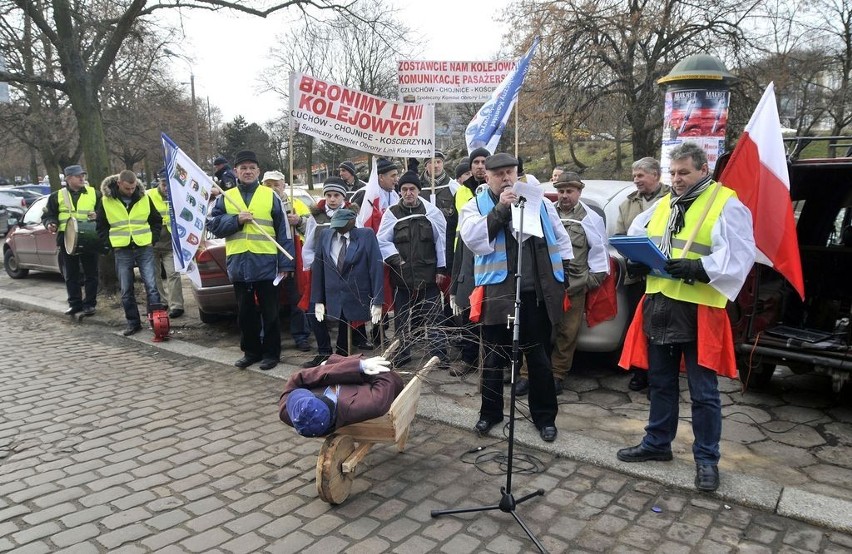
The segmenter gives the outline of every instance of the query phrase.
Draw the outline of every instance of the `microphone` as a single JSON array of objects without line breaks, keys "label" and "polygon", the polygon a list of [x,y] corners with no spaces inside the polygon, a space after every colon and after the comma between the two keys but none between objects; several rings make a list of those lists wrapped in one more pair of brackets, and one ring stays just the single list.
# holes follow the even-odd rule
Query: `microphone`
[{"label": "microphone", "polygon": [[527,201],[525,197],[523,196],[519,196],[515,204],[515,206],[522,206]]}]

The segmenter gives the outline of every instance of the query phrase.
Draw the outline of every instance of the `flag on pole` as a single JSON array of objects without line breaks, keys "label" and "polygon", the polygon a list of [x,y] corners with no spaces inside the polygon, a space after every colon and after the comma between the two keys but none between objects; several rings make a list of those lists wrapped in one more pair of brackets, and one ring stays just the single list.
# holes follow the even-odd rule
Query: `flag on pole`
[{"label": "flag on pole", "polygon": [[383,212],[379,203],[380,188],[378,180],[377,162],[377,158],[373,155],[371,173],[365,189],[364,196],[356,220],[356,226],[364,228],[371,228],[377,233]]},{"label": "flag on pole", "polygon": [[485,102],[466,128],[465,137],[469,153],[480,146],[494,153],[502,135],[529,68],[530,62],[540,41],[540,37],[536,37],[530,48],[518,62],[514,70],[508,74],[492,94],[489,100]]},{"label": "flag on pole", "polygon": [[786,278],[804,300],[805,292],[793,210],[790,195],[790,181],[774,91],[774,83],[770,83],[737,144],[720,178],[720,182],[737,192],[738,197],[752,213],[757,256],[757,261],[773,268]]},{"label": "flag on pole", "polygon": [[188,276],[197,287],[201,286],[200,278],[194,258],[202,240],[209,206],[210,194],[214,184],[208,175],[196,165],[194,161],[171,140],[165,133],[161,133],[168,181],[169,208],[173,255],[175,267],[180,273]]}]

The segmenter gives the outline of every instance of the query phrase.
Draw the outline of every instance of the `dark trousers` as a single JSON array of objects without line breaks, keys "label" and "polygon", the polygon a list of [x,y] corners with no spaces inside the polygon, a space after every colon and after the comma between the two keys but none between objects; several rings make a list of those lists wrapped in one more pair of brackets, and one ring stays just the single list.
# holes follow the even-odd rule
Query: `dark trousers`
[{"label": "dark trousers", "polygon": [[[345,355],[354,354],[354,343],[359,341],[358,328],[352,328],[353,344],[349,344],[348,340],[350,324],[345,318],[338,319],[329,317],[326,317],[323,322],[318,322],[312,312],[309,316],[317,343],[318,354],[322,355],[329,356],[333,353],[328,325],[337,322],[338,330],[336,344],[336,353],[340,355]],[[363,326],[359,327],[363,330]]]},{"label": "dark trousers", "polygon": [[[545,305],[536,301],[535,292],[521,294],[520,327],[519,345],[526,359],[529,373],[529,407],[532,420],[537,428],[554,425],[558,408],[549,355],[546,347],[551,335],[551,325]],[[503,417],[503,372],[499,368],[505,359],[504,349],[512,350],[513,330],[504,324],[482,326],[482,332],[486,350],[482,378],[482,400],[479,418],[493,422],[500,421]]]},{"label": "dark trousers", "polygon": [[[63,268],[69,307],[77,309],[88,307],[95,307],[97,302],[96,298],[98,287],[98,263],[99,255],[95,253],[72,255],[66,254],[64,242],[59,246],[59,258],[60,264]],[[83,290],[86,296],[82,295]]]},{"label": "dark trousers", "polygon": [[395,310],[395,336],[401,340],[401,349],[396,357],[401,358],[410,357],[410,352],[413,341],[413,331],[425,324],[427,331],[427,338],[429,345],[428,352],[430,356],[437,356],[443,360],[446,356],[446,335],[439,325],[439,321],[443,318],[438,287],[433,283],[419,289],[409,289],[405,287],[397,287],[394,300]]},{"label": "dark trousers", "polygon": [[308,341],[310,337],[311,325],[304,311],[298,307],[300,296],[296,283],[295,277],[291,276],[282,280],[279,286],[282,295],[285,297],[290,307],[290,332],[292,337],[296,344]]},{"label": "dark trousers", "polygon": [[279,293],[278,288],[274,286],[272,281],[260,281],[256,282],[237,282],[233,283],[234,290],[237,302],[237,321],[240,332],[240,348],[248,356],[266,359],[280,360],[281,344],[279,313]]}]

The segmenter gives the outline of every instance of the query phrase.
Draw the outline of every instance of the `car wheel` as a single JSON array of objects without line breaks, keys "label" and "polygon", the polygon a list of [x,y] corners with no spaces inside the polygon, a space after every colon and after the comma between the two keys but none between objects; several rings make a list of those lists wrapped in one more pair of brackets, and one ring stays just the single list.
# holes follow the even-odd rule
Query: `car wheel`
[{"label": "car wheel", "polygon": [[749,363],[743,363],[739,364],[738,371],[741,382],[745,384],[748,388],[761,389],[768,387],[776,368],[776,364],[762,362],[754,364],[749,371]]},{"label": "car wheel", "polygon": [[4,266],[7,273],[11,278],[16,279],[26,278],[30,270],[19,268],[17,260],[12,250],[11,249],[7,249],[4,254]]},{"label": "car wheel", "polygon": [[206,324],[212,324],[218,322],[220,318],[218,314],[204,312],[199,308],[198,312],[200,321]]}]

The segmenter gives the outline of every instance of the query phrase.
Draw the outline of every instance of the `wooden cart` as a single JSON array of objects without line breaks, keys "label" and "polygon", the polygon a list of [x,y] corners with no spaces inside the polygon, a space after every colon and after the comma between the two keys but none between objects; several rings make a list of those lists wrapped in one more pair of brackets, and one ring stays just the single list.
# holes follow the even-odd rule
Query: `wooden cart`
[{"label": "wooden cart", "polygon": [[348,425],[337,430],[326,438],[318,456],[316,471],[316,481],[319,497],[330,504],[340,504],[348,498],[358,463],[363,460],[372,446],[377,443],[395,443],[399,452],[403,452],[410,428],[415,415],[422,385],[422,380],[438,361],[438,357],[433,357],[408,383],[394,401],[385,415],[366,421]]}]

